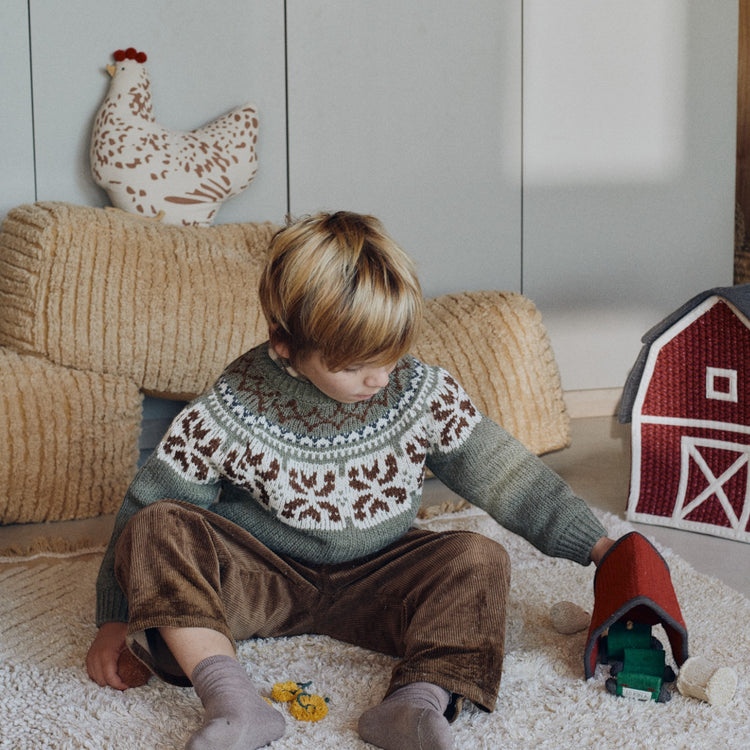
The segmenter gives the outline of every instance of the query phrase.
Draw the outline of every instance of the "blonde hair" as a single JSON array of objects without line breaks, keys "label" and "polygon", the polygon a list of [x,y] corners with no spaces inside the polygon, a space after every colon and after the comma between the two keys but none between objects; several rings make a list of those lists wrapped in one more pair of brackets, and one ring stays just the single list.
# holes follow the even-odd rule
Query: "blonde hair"
[{"label": "blonde hair", "polygon": [[329,369],[337,371],[357,363],[387,364],[395,362],[407,352],[418,332],[422,317],[423,299],[414,263],[385,232],[381,223],[374,217],[347,212],[321,213],[290,224],[278,232],[272,240],[269,259],[259,285],[260,300],[269,328],[272,342],[287,345],[292,363],[313,351],[318,351]]}]

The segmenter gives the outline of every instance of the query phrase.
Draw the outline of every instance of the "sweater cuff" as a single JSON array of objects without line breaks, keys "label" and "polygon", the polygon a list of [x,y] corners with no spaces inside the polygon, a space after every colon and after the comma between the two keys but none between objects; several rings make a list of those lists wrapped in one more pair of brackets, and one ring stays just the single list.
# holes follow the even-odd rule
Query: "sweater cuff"
[{"label": "sweater cuff", "polygon": [[98,627],[107,622],[123,622],[127,623],[129,618],[127,600],[120,590],[115,590],[104,591],[99,593],[97,598],[96,617],[96,625]]},{"label": "sweater cuff", "polygon": [[592,512],[587,508],[585,512],[575,517],[566,528],[566,533],[558,538],[555,545],[555,550],[551,553],[555,557],[566,558],[585,566],[592,562],[590,556],[594,546],[600,538],[606,537],[608,532]]}]

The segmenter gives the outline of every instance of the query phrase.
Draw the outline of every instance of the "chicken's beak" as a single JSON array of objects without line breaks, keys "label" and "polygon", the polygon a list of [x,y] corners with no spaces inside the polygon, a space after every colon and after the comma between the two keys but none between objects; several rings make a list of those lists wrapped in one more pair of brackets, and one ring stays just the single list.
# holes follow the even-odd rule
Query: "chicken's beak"
[{"label": "chicken's beak", "polygon": [[111,64],[107,65],[106,66],[106,70],[110,77],[114,77],[116,70],[116,66]]}]

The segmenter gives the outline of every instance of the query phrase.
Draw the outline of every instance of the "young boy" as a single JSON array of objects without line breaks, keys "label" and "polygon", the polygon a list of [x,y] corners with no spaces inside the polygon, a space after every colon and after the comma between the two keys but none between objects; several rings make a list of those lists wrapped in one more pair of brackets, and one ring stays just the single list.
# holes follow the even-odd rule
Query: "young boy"
[{"label": "young boy", "polygon": [[587,507],[551,470],[474,407],[460,385],[446,371],[418,362],[407,354],[422,321],[422,296],[413,264],[372,217],[343,212],[313,216],[284,228],[275,236],[259,292],[271,339],[231,363],[213,387],[182,411],[126,493],[97,581],[97,635],[86,658],[89,674],[98,684],[126,689],[117,672],[117,657],[126,646],[158,676],[178,685],[193,685],[205,709],[205,724],[188,741],[189,750],[256,749],[284,735],[284,717],[264,701],[235,655],[235,640],[318,632],[399,658],[385,700],[361,716],[358,731],[364,740],[387,750],[444,750],[453,747],[450,726],[465,697],[489,712],[494,708],[502,670],[509,563],[505,550],[493,540],[468,532],[437,533],[411,528],[419,507],[425,466],[454,490],[546,553],[583,563],[597,562],[612,541]]}]

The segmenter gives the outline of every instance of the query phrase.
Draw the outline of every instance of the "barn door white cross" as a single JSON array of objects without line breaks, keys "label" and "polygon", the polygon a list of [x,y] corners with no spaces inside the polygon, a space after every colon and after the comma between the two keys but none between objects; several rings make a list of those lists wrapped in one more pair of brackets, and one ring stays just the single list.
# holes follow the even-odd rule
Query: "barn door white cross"
[{"label": "barn door white cross", "polygon": [[[750,466],[750,445],[686,436],[681,438],[681,470],[677,501],[674,508],[673,517],[682,521],[700,505],[713,496],[718,499],[727,517],[731,528],[739,534],[744,533],[750,516],[750,471],[747,472],[741,514],[737,515],[724,489],[725,484],[744,467]],[[705,448],[723,450],[738,454],[737,458],[717,477],[705,457],[700,451]],[[708,482],[706,488],[694,498],[687,498],[688,483],[692,461],[697,466]]]}]

